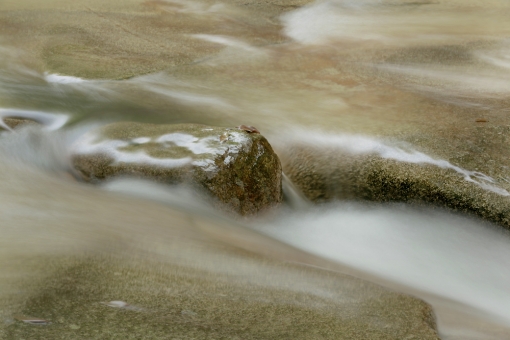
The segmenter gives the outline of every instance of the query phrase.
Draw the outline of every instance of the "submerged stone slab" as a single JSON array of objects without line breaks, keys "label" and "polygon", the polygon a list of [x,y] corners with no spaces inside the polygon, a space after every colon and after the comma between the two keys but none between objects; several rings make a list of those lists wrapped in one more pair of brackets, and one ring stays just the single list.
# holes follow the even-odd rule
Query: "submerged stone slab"
[{"label": "submerged stone slab", "polygon": [[[268,276],[267,281],[284,282],[293,287],[292,278],[303,281],[301,289],[281,289],[277,286],[250,284],[232,274],[205,273],[195,269],[166,264],[158,267],[149,262],[113,261],[101,257],[86,261],[73,259],[59,268],[52,278],[41,283],[44,287],[28,298],[24,309],[45,317],[54,326],[28,325],[16,320],[4,328],[7,339],[61,338],[72,339],[104,339],[104,334],[114,334],[116,338],[168,339],[169,334],[176,339],[311,339],[349,339],[356,340],[379,339],[383,340],[406,339],[439,340],[434,314],[429,305],[413,297],[393,292],[371,283],[340,274],[330,274],[296,265],[276,265],[271,260],[256,268]],[[317,291],[328,293],[327,297],[313,291],[314,279]],[[127,301],[108,301],[113,296]],[[244,264],[253,265],[245,260]]]},{"label": "submerged stone slab", "polygon": [[75,168],[85,181],[94,182],[118,176],[127,176],[151,179],[170,184],[186,183],[204,189],[218,199],[229,210],[245,215],[250,215],[279,204],[282,200],[282,178],[280,161],[267,140],[260,134],[236,128],[224,128],[193,124],[162,125],[122,122],[108,125],[89,133],[76,142],[73,149],[72,161]]}]

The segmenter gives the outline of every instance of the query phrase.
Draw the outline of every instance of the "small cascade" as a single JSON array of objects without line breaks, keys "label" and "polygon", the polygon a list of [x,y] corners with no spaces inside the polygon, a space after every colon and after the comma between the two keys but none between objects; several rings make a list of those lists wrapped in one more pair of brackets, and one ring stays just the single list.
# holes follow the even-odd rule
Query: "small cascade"
[{"label": "small cascade", "polygon": [[300,211],[308,209],[313,205],[300,191],[284,173],[282,173],[282,184],[283,188],[284,200],[292,209]]}]

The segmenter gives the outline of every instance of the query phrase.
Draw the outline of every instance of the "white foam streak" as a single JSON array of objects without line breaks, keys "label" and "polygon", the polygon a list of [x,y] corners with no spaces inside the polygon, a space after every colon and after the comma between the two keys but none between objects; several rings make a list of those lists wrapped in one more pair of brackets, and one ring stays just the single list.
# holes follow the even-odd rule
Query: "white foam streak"
[{"label": "white foam streak", "polygon": [[191,135],[182,133],[172,133],[164,135],[157,138],[156,143],[167,143],[169,142],[177,146],[184,147],[190,151],[195,154],[220,154],[224,152],[226,148],[210,147],[210,142],[218,138],[213,136],[200,139]]},{"label": "white foam streak", "polygon": [[228,11],[228,7],[224,4],[220,3],[215,3],[211,5],[203,2],[186,0],[163,0],[162,2],[164,3],[160,8],[166,11],[186,14],[203,15],[220,14],[224,13]]},{"label": "white foam streak", "polygon": [[[289,37],[302,44],[323,44],[327,43],[332,39],[353,38],[367,40],[374,40],[385,39],[384,35],[380,34],[375,30],[371,29],[367,22],[361,22],[360,18],[343,14],[334,1],[323,1],[311,5],[282,16],[282,21],[285,25],[284,32]],[[381,21],[381,18],[370,18],[376,21]]]},{"label": "white foam streak", "polygon": [[[510,81],[508,77],[510,74],[472,73],[468,71],[457,71],[449,69],[435,69],[431,67],[405,66],[399,65],[385,64],[376,66],[380,69],[391,72],[395,74],[414,77],[414,79],[408,79],[407,83],[412,85],[414,82],[417,89],[426,88],[430,91],[436,92],[443,95],[448,94],[455,96],[477,96],[488,97],[499,94],[508,94],[510,91]],[[428,81],[430,85],[424,85],[423,81]]]},{"label": "white foam streak", "polygon": [[68,121],[70,117],[68,115],[64,114],[51,113],[40,111],[13,109],[0,108],[0,125],[8,130],[12,130],[4,123],[4,118],[12,117],[13,118],[24,118],[35,121],[43,125],[45,129],[50,130],[57,130],[63,127]]},{"label": "white foam streak", "polygon": [[165,88],[161,86],[152,85],[146,84],[141,84],[145,89],[151,92],[166,96],[187,105],[212,106],[222,109],[234,109],[235,107],[224,100],[220,98],[218,98],[185,92]]},{"label": "white foam streak", "polygon": [[57,74],[51,74],[46,72],[45,74],[44,72],[44,78],[48,83],[63,84],[72,84],[83,83],[87,81],[87,80],[78,77],[61,75]]},{"label": "white foam streak", "polygon": [[507,71],[510,70],[510,49],[508,41],[506,41],[502,48],[490,51],[478,51],[474,53],[474,56],[483,61],[489,64],[505,70]]},{"label": "white foam streak", "polygon": [[[505,34],[508,30],[507,25],[495,25],[494,20],[503,19],[497,12],[483,12],[483,8],[475,12],[467,3],[456,8],[431,2],[378,1],[325,0],[316,2],[281,16],[285,34],[297,42],[306,45],[320,45],[342,40],[358,42],[363,41],[375,41],[400,45],[419,44],[449,40],[450,42],[455,39],[461,40],[470,35],[477,37],[489,34]],[[491,17],[493,21],[486,19]]]},{"label": "white foam streak", "polygon": [[259,54],[264,52],[262,50],[254,47],[242,41],[226,36],[219,35],[203,34],[193,34],[192,37],[206,41],[211,42],[229,47],[240,49],[251,53],[255,53]]},{"label": "white foam streak", "polygon": [[249,139],[241,133],[237,131],[229,131],[229,140],[238,144],[221,144],[217,136],[213,136],[198,138],[190,134],[176,132],[162,135],[157,137],[138,137],[126,140],[106,139],[97,134],[91,132],[78,139],[71,147],[71,153],[76,154],[99,154],[106,155],[113,159],[114,164],[125,163],[154,165],[158,167],[169,168],[179,167],[191,164],[202,167],[207,171],[215,171],[217,168],[213,160],[208,158],[202,159],[193,159],[193,157],[184,157],[175,159],[169,158],[162,158],[152,157],[143,150],[134,151],[125,149],[131,146],[151,143],[158,144],[160,149],[171,149],[177,147],[184,148],[195,155],[211,155],[215,157],[227,153],[225,161],[227,165],[243,147],[249,144]]},{"label": "white foam streak", "polygon": [[188,157],[176,159],[164,158],[158,158],[152,157],[141,151],[137,152],[120,152],[110,152],[110,155],[113,155],[114,159],[115,159],[114,164],[126,163],[141,164],[153,165],[166,168],[174,168],[184,166],[190,163],[192,159]]}]

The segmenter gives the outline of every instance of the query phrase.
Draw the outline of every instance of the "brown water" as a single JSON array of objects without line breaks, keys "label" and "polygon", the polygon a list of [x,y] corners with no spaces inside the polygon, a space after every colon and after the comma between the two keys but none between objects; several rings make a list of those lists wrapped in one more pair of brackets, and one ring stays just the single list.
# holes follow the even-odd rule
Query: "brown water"
[{"label": "brown water", "polygon": [[[2,272],[3,298],[14,302],[19,282],[36,281],[49,270],[46,262],[58,256],[139,246],[139,256],[150,249],[164,258],[176,255],[162,244],[177,234],[200,239],[200,234],[166,226],[165,220],[198,221],[212,213],[194,197],[176,199],[171,189],[158,191],[147,184],[119,184],[112,187],[141,197],[135,199],[70,182],[62,174],[68,168],[67,159],[73,140],[93,126],[117,119],[162,123],[193,122],[225,126],[254,125],[281,151],[296,141],[358,153],[373,153],[403,162],[424,163],[452,169],[465,179],[506,197],[510,188],[508,172],[508,100],[510,92],[510,5],[505,1],[319,1],[308,4],[304,1],[255,2],[217,1],[47,1],[4,1],[0,6],[0,115],[32,117],[48,126],[48,133],[24,132],[0,138],[1,170],[0,194],[2,229],[0,261],[8,270]],[[400,206],[371,206],[342,202],[323,207],[309,207],[298,200],[299,208],[283,210],[277,215],[249,226],[270,235],[257,244],[258,252],[272,254],[286,248],[275,239],[338,263],[337,269],[416,295],[431,303],[437,313],[440,333],[443,339],[502,339],[510,337],[509,290],[510,273],[505,260],[510,254],[510,239],[506,233],[483,222],[445,212],[414,210]],[[210,223],[242,228],[238,223],[213,214]],[[202,260],[203,252],[174,248],[185,258]],[[230,244],[228,229],[217,229],[215,236]],[[295,257],[304,263],[315,257],[304,252]],[[255,281],[261,279],[254,270],[246,275]],[[205,261],[203,267],[210,269],[217,264]]]}]

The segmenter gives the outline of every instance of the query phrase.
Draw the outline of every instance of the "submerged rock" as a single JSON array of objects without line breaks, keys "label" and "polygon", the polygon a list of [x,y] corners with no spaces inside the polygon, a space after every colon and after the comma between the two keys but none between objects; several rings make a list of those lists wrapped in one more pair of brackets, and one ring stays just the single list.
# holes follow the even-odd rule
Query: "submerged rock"
[{"label": "submerged rock", "polygon": [[72,162],[85,181],[94,182],[117,176],[131,176],[151,179],[170,184],[185,183],[204,189],[218,199],[229,210],[245,215],[250,215],[279,204],[282,200],[282,175],[280,161],[265,138],[258,133],[253,133],[240,129],[213,127],[195,124],[162,125],[122,122],[108,125],[86,135],[77,141],[73,149]]},{"label": "submerged rock", "polygon": [[[384,340],[405,339],[438,340],[435,318],[430,306],[417,298],[393,292],[368,282],[344,275],[292,264],[278,264],[267,259],[257,262],[244,258],[241,263],[262,272],[267,278],[254,284],[232,269],[223,269],[222,273],[202,271],[193,266],[183,267],[168,263],[155,265],[149,261],[115,261],[103,258],[96,258],[85,261],[74,258],[58,268],[54,276],[40,284],[46,285],[28,298],[24,308],[61,321],[54,327],[29,327],[19,322],[5,328],[6,339],[64,338],[69,339],[104,339],[105,334],[113,334],[118,338],[168,339],[170,333],[174,339],[321,339]],[[97,301],[112,296],[128,297],[143,307],[137,310],[122,308],[109,308]],[[78,335],[72,325],[80,325]],[[272,280],[273,284],[263,284]],[[225,268],[222,262],[219,268]]]}]

